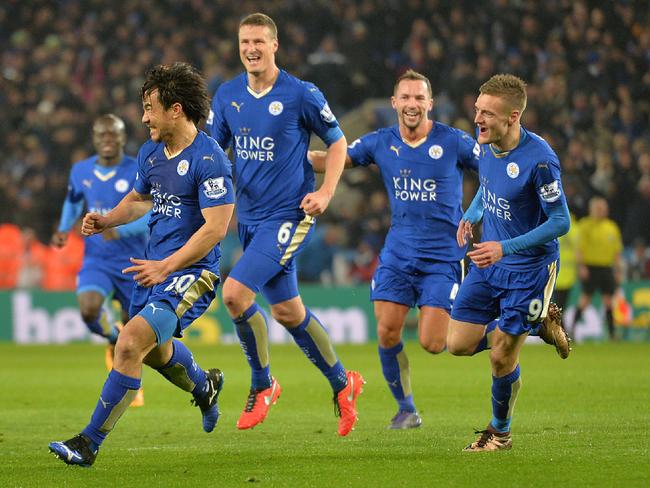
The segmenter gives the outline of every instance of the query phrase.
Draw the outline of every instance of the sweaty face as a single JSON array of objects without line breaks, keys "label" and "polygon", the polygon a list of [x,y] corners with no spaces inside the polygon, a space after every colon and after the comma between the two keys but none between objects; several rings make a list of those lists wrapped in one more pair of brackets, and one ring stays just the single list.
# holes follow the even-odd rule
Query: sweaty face
[{"label": "sweaty face", "polygon": [[126,142],[125,130],[123,124],[117,122],[112,120],[98,120],[93,127],[93,144],[97,153],[103,159],[112,159],[117,157],[122,150]]},{"label": "sweaty face", "polygon": [[271,68],[275,63],[275,53],[278,48],[278,44],[277,40],[272,38],[271,32],[269,28],[265,26],[244,25],[239,28],[239,39],[240,59],[247,72],[253,74],[260,74]]},{"label": "sweaty face", "polygon": [[142,101],[143,107],[143,113],[142,122],[150,130],[150,138],[155,142],[161,142],[166,134],[169,132],[172,119],[171,110],[165,110],[160,102],[157,88],[144,97]]},{"label": "sweaty face", "polygon": [[429,94],[427,85],[424,81],[418,80],[402,80],[399,84],[394,95],[391,100],[393,108],[396,110],[400,124],[412,130],[427,122],[428,120],[428,112],[433,108],[433,100]]},{"label": "sweaty face", "polygon": [[511,112],[506,102],[503,98],[492,95],[484,94],[480,94],[475,104],[475,117],[474,121],[478,128],[478,142],[482,144],[494,143],[498,145],[499,142],[506,134],[510,125],[509,121]]}]

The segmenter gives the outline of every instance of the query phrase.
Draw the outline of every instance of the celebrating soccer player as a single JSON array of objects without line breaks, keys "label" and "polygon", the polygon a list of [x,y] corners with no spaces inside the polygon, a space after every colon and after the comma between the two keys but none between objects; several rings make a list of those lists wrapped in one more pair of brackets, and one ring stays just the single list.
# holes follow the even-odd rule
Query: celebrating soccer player
[{"label": "celebrating soccer player", "polygon": [[[429,114],[433,106],[432,89],[428,78],[410,69],[397,79],[391,103],[398,116],[398,125],[370,133],[353,142],[348,149],[345,167],[378,165],[391,203],[392,223],[380,256],[380,263],[373,278],[371,292],[378,329],[379,355],[385,380],[398,405],[398,410],[388,427],[392,429],[418,428],[422,421],[415,406],[410,381],[409,363],[401,336],[408,310],[417,306],[420,310],[418,326],[420,345],[433,355],[444,351],[451,307],[462,278],[462,261],[466,248],[455,245],[457,224],[461,216],[463,168],[477,169],[478,143],[465,133],[430,119]],[[325,152],[309,152],[316,173],[323,170]]]},{"label": "celebrating soccer player", "polygon": [[[238,226],[244,252],[224,283],[223,300],[234,322],[238,336],[252,371],[251,389],[245,407],[237,423],[238,429],[249,429],[264,421],[271,405],[276,402],[281,392],[280,384],[270,373],[267,316],[254,300],[259,291],[270,304],[273,317],[286,328],[310,361],[314,363],[328,380],[334,392],[334,402],[339,417],[338,434],[346,436],[357,421],[356,400],[362,388],[363,379],[359,373],[345,370],[334,350],[328,333],[313,312],[304,306],[298,291],[295,259],[311,238],[316,216],[324,212],[334,192],[344,166],[346,147],[346,140],[322,93],[314,84],[301,81],[276,66],[275,55],[278,48],[277,27],[271,18],[259,12],[243,18],[239,27],[239,52],[246,72],[220,86],[212,101],[212,112],[207,124],[213,136],[222,147],[231,147],[234,156]],[[314,173],[307,159],[308,144],[312,131],[328,145],[324,183],[314,192]]]},{"label": "celebrating soccer player", "polygon": [[[133,280],[120,271],[130,265],[129,256],[140,255],[146,244],[148,214],[130,223],[117,227],[101,236],[87,236],[84,241],[84,261],[77,279],[77,298],[82,319],[91,332],[106,338],[109,342],[106,353],[106,363],[108,370],[112,369],[114,350],[121,324],[115,322],[105,304],[110,295],[120,303],[122,312],[122,324],[128,322]],[[112,113],[97,117],[93,126],[93,144],[98,154],[74,164],[70,173],[68,191],[63,207],[59,225],[51,240],[52,245],[61,248],[66,244],[69,231],[82,214],[84,207],[90,212],[107,213],[132,189],[137,171],[137,162],[133,157],[123,154],[126,141],[125,123]],[[142,406],[144,402],[143,392],[139,390],[131,406]]]},{"label": "celebrating soccer player", "polygon": [[531,331],[550,325],[540,335],[553,342],[563,358],[568,354],[568,340],[557,315],[545,323],[558,268],[559,255],[557,237],[566,233],[570,224],[569,213],[562,187],[559,159],[545,140],[521,127],[520,118],[526,106],[526,84],[514,75],[502,74],[494,76],[481,86],[475,106],[475,122],[478,128],[480,189],[458,226],[457,236],[458,246],[464,246],[472,233],[472,225],[483,219],[483,237],[468,254],[473,264],[455,299],[447,341],[448,350],[454,355],[471,355],[488,347],[488,332],[491,337],[492,400],[492,419],[476,441],[465,447],[466,451],[492,451],[511,448],[510,424],[516,399],[521,385],[519,359],[521,346]]},{"label": "celebrating soccer player", "polygon": [[181,337],[184,329],[205,311],[214,298],[219,279],[219,241],[225,236],[232,213],[234,198],[229,161],[216,142],[196,126],[209,112],[209,102],[205,80],[187,63],[157,66],[148,72],[142,89],[143,123],[149,128],[151,140],[142,145],[137,158],[138,169],[134,188],[114,209],[105,215],[95,212],[88,213],[83,220],[82,234],[92,235],[134,220],[152,210],[149,225],[151,232],[144,259],[131,258],[132,265],[123,271],[132,274],[135,283],[131,305],[131,319],[118,336],[113,370],[109,374],[89,423],[80,434],[66,441],[50,443],[50,450],[67,464],[90,466],[95,460],[99,447],[124,412],[141,385],[141,371],[143,362],[158,371],[170,382],[193,395],[193,403],[201,409],[204,430],[211,433],[218,419],[217,398],[223,383],[223,374],[218,369],[202,370],[195,362],[189,349],[175,337]]}]

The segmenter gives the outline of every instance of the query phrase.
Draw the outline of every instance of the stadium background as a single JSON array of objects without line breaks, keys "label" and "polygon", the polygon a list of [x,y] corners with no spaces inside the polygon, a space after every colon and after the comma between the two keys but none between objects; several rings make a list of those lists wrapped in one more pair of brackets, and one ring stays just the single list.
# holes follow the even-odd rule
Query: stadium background
[{"label": "stadium background", "polygon": [[[411,67],[431,78],[435,96],[434,118],[472,133],[473,103],[480,83],[496,72],[511,72],[529,81],[529,104],[523,118],[525,126],[545,137],[556,150],[563,164],[563,181],[569,205],[577,219],[585,215],[590,196],[605,195],[626,243],[626,296],[616,317],[630,339],[648,337],[650,308],[650,198],[650,31],[647,1],[598,2],[558,0],[538,1],[496,0],[488,2],[423,0],[395,1],[302,1],[270,2],[192,1],[118,2],[65,0],[55,1],[3,2],[0,6],[0,40],[2,63],[0,82],[0,147],[0,339],[24,342],[64,342],[89,338],[74,308],[74,279],[84,245],[74,237],[63,251],[46,245],[57,223],[71,164],[93,153],[90,135],[93,118],[110,111],[127,121],[128,153],[134,154],[147,135],[141,123],[139,92],[145,70],[155,63],[185,60],[199,67],[208,78],[211,91],[240,70],[236,39],[237,25],[242,13],[264,10],[277,20],[280,33],[279,66],[303,78],[315,82],[325,93],[350,142],[363,133],[396,121],[388,100],[396,76]],[[306,284],[307,301],[331,319],[330,327],[343,327],[335,336],[340,341],[365,342],[375,335],[367,289],[390,219],[387,200],[376,172],[360,169],[346,172],[333,203],[319,222],[315,239],[299,260],[300,278]],[[195,335],[206,341],[231,338],[230,321],[215,302],[216,309]],[[591,308],[578,335],[588,340],[601,338],[599,309]],[[224,243],[223,271],[225,276],[239,253],[234,225]],[[465,196],[473,196],[474,180],[469,176]],[[276,341],[287,340],[278,332]]]}]

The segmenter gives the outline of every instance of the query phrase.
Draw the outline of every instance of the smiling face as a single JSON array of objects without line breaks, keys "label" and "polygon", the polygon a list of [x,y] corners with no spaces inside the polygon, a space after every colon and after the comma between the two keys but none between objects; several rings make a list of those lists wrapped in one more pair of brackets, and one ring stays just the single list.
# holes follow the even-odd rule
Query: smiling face
[{"label": "smiling face", "polygon": [[93,144],[96,151],[102,160],[107,161],[117,162],[116,160],[120,159],[126,140],[125,128],[123,122],[117,118],[107,117],[102,117],[95,122],[93,126]]},{"label": "smiling face", "polygon": [[483,93],[479,95],[475,104],[475,117],[474,121],[478,128],[478,141],[481,145],[490,143],[498,145],[508,133],[511,126],[515,123],[520,113],[516,110],[511,108],[503,97]]},{"label": "smiling face", "polygon": [[146,94],[142,101],[143,107],[143,112],[142,123],[150,130],[150,138],[155,142],[160,142],[166,140],[166,138],[172,131],[173,124],[174,120],[173,107],[167,110],[162,105],[158,96],[158,90],[154,89],[150,93]]},{"label": "smiling face", "polygon": [[275,54],[278,48],[278,41],[273,36],[270,29],[266,26],[252,25],[242,25],[239,30],[239,41],[240,59],[246,70],[250,74],[255,75],[259,75],[275,67]]},{"label": "smiling face", "polygon": [[404,126],[410,130],[415,130],[428,122],[428,112],[433,108],[433,100],[429,94],[427,83],[421,80],[404,79],[399,83],[391,100],[392,107],[396,110],[400,126]]}]

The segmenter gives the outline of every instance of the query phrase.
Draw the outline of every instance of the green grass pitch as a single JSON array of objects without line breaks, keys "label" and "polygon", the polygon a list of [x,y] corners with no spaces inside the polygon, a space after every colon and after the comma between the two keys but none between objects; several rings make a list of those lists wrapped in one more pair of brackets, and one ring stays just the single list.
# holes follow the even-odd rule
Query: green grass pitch
[{"label": "green grass pitch", "polygon": [[294,345],[272,346],[272,370],[284,389],[281,398],[262,425],[250,431],[238,431],[234,425],[247,397],[249,371],[239,346],[191,346],[201,366],[223,368],[227,379],[220,400],[222,415],[214,432],[206,435],[201,429],[200,411],[189,404],[190,395],[174,388],[152,370],[144,369],[145,407],[127,411],[105,443],[92,469],[68,467],[48,453],[47,442],[69,438],[86,425],[106,374],[103,365],[103,348],[95,345],[45,346],[0,345],[0,454],[0,487],[135,487],[214,486],[305,487],[564,486],[650,486],[650,344],[590,344],[577,346],[569,359],[562,361],[549,346],[525,346],[521,360],[523,385],[513,420],[513,450],[494,453],[464,453],[460,450],[475,437],[472,429],[485,427],[490,417],[490,377],[487,354],[466,358],[427,355],[414,343],[407,343],[415,397],[424,421],[420,430],[390,431],[385,429],[396,408],[382,377],[375,346],[338,346],[339,355],[347,368],[360,370],[368,382],[358,404],[360,418],[356,430],[344,439],[337,436],[329,385]]}]

